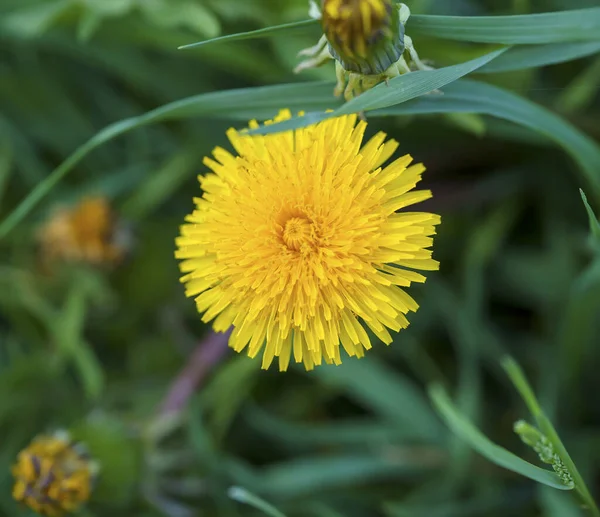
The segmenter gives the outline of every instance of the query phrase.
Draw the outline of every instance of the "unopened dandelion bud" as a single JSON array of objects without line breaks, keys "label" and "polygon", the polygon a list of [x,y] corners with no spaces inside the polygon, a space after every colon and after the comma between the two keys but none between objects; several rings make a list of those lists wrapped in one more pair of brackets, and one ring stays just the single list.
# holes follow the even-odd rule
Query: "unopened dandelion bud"
[{"label": "unopened dandelion bud", "polygon": [[324,0],[321,21],[324,33],[328,40],[330,52],[342,65],[346,71],[359,73],[365,75],[380,75],[400,59],[404,51],[404,26],[400,23],[399,6],[390,0]]},{"label": "unopened dandelion bud", "polygon": [[336,60],[336,75],[338,82],[334,91],[335,95],[343,95],[348,100],[385,81],[414,70],[426,70],[431,69],[421,61],[409,36],[405,34],[405,24],[410,16],[410,9],[404,4],[399,4],[391,0],[323,0],[321,10],[313,1],[309,12],[312,17],[320,20],[324,35],[315,46],[300,52],[300,55],[310,57],[296,66],[296,72],[319,66],[332,59]]}]

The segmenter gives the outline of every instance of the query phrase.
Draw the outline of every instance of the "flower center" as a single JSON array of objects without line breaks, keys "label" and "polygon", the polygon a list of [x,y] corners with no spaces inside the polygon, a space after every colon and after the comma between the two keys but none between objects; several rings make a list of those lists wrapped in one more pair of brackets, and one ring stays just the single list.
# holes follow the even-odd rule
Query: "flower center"
[{"label": "flower center", "polygon": [[312,224],[306,217],[293,217],[288,219],[284,226],[283,237],[283,241],[289,249],[300,252],[301,248],[309,244],[311,240]]}]

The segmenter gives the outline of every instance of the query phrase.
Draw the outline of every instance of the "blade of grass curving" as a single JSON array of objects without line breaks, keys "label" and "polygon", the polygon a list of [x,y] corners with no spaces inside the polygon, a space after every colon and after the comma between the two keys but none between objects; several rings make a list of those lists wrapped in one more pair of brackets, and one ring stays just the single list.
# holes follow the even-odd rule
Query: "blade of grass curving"
[{"label": "blade of grass curving", "polygon": [[588,216],[590,227],[590,232],[592,236],[596,243],[600,244],[600,222],[597,217],[594,211],[590,205],[584,192],[581,188],[580,190],[580,194],[586,210]]},{"label": "blade of grass curving", "polygon": [[445,39],[483,43],[496,43],[508,45],[554,43],[572,41],[600,41],[600,7],[593,8],[527,15],[497,16],[466,17],[452,16],[415,16],[410,18],[406,31],[412,35],[420,34]]},{"label": "blade of grass curving", "polygon": [[[424,35],[453,40],[511,45],[516,44],[539,44],[578,41],[600,41],[600,8],[585,9],[526,15],[470,17],[450,16],[414,15],[409,19],[407,30],[412,35]],[[279,33],[319,26],[319,21],[310,19],[296,22],[228,35],[180,46],[179,49],[189,49],[218,43],[238,41],[272,36]]]},{"label": "blade of grass curving", "polygon": [[532,388],[523,371],[517,362],[512,357],[508,356],[502,360],[502,366],[525,403],[531,414],[536,420],[537,426],[542,433],[551,443],[554,449],[568,470],[573,479],[575,491],[577,492],[585,506],[595,517],[600,517],[600,510],[596,504],[586,484],[553,425],[542,409]]},{"label": "blade of grass curving", "polygon": [[470,80],[461,80],[444,88],[444,96],[425,96],[408,103],[372,112],[369,116],[400,115],[434,113],[465,112],[486,114],[513,122],[533,130],[549,138],[564,148],[578,164],[585,178],[593,190],[596,199],[600,201],[600,147],[590,138],[565,120],[543,107],[536,104],[513,93],[491,85]]},{"label": "blade of grass curving", "polygon": [[324,110],[340,104],[332,95],[332,84],[325,82],[314,82],[253,88],[248,88],[206,93],[169,103],[144,114],[117,122],[106,127],[81,146],[38,184],[7,218],[0,223],[0,238],[5,237],[82,159],[95,149],[113,139],[135,129],[154,123],[170,120],[179,120],[204,115],[214,115],[239,117],[241,111],[245,120],[250,109],[263,115],[266,111],[271,114],[276,112],[282,106],[287,106],[294,110],[307,109]]},{"label": "blade of grass curving", "polygon": [[292,31],[318,25],[318,21],[310,19],[260,29],[245,32],[222,36],[206,40],[184,45],[177,48],[180,50],[184,50],[201,47],[210,44],[237,41],[267,37],[280,33]]},{"label": "blade of grass curving", "polygon": [[551,487],[562,490],[569,490],[573,488],[563,484],[557,474],[551,471],[540,468],[524,460],[505,449],[493,443],[465,418],[456,408],[443,388],[439,385],[434,385],[429,390],[432,401],[440,415],[453,432],[467,442],[482,455],[495,464],[538,482]]},{"label": "blade of grass curving", "polygon": [[266,134],[300,128],[330,118],[346,114],[370,111],[404,103],[422,95],[433,92],[476,70],[506,52],[507,48],[503,48],[470,61],[435,70],[421,71],[403,75],[393,79],[387,84],[383,83],[353,99],[331,113],[308,113],[301,117],[296,117],[276,124],[266,125],[252,131],[251,134]]},{"label": "blade of grass curving", "polygon": [[495,73],[519,70],[556,64],[586,57],[600,52],[600,41],[563,43],[541,45],[532,45],[513,47],[508,52],[480,68],[476,73]]}]

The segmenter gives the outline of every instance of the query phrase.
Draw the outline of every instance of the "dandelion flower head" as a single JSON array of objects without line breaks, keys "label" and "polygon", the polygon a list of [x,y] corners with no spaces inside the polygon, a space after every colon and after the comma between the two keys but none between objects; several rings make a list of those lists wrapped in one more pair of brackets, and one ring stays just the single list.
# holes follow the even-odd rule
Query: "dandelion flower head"
[{"label": "dandelion flower head", "polygon": [[[423,212],[397,212],[432,196],[430,190],[414,190],[425,168],[421,165],[411,165],[412,157],[403,156],[386,165],[399,145],[381,132],[362,145],[367,124],[352,115],[332,118],[306,128],[269,135],[255,135],[230,129],[227,134],[237,156],[218,146],[203,163],[213,171],[199,178],[204,195],[195,199],[196,208],[182,227],[176,250],[188,296],[194,297],[204,322],[212,321],[216,332],[234,327],[228,343],[237,353],[246,350],[251,358],[263,352],[262,368],[267,368],[277,356],[280,370],[286,370],[292,356],[309,370],[323,362],[341,364],[340,347],[350,356],[362,357],[372,344],[366,328],[388,345],[393,340],[388,330],[398,331],[408,326],[407,313],[419,307],[403,288],[414,282],[425,282],[425,277],[412,269],[435,270],[438,266],[429,249],[440,216]],[[274,121],[289,119],[290,111],[282,111]],[[259,126],[252,120],[250,128]]]},{"label": "dandelion flower head", "polygon": [[89,498],[98,468],[96,463],[91,460],[82,445],[73,443],[65,432],[59,432],[52,435],[42,435],[35,438],[29,446],[20,452],[12,471],[15,481],[13,495],[16,500],[23,503],[36,512],[52,517],[75,511]]}]

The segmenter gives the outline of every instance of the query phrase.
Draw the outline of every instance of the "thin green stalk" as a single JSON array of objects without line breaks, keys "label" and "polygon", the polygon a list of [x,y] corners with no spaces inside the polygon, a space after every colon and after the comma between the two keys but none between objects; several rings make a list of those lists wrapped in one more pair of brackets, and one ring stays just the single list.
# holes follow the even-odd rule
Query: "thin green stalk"
[{"label": "thin green stalk", "polygon": [[600,511],[589,490],[583,478],[559,437],[553,425],[543,412],[532,389],[519,365],[512,358],[508,357],[503,360],[502,365],[525,402],[536,421],[539,429],[553,445],[554,449],[561,459],[571,474],[575,485],[575,490],[578,494],[586,509],[595,517],[600,517]]},{"label": "thin green stalk", "polygon": [[93,150],[109,140],[134,128],[139,126],[143,117],[134,117],[111,125],[106,128],[82,145],[43,180],[29,194],[5,220],[0,223],[0,240],[9,234],[23,219],[61,180],[70,171],[88,154]]}]

